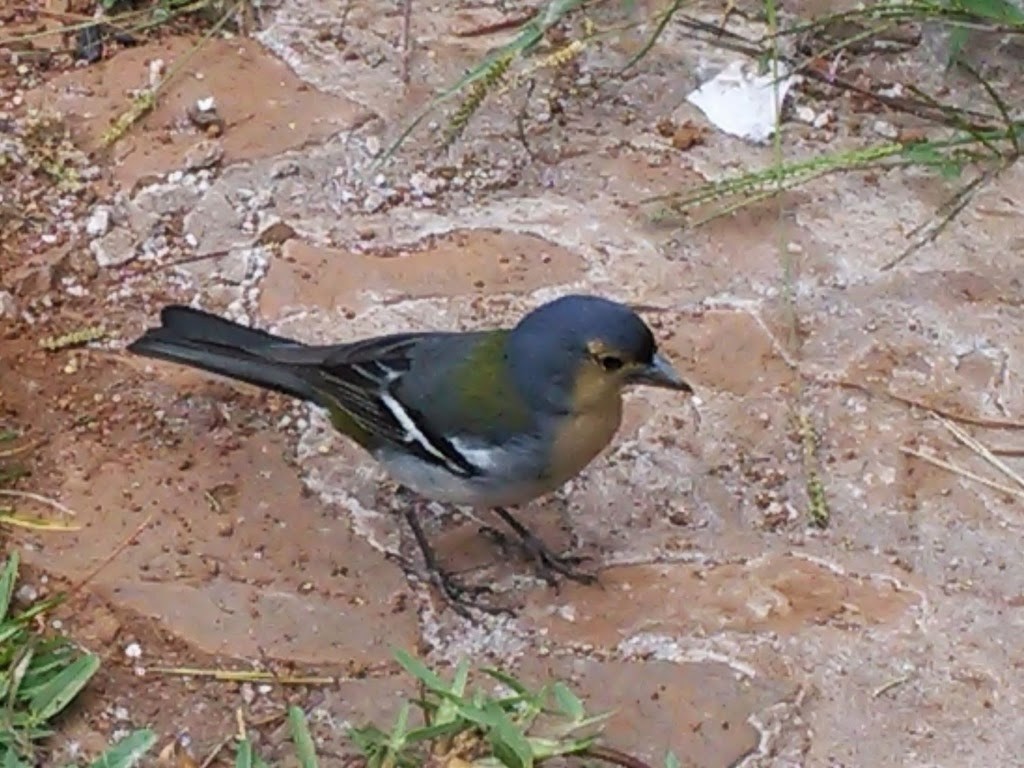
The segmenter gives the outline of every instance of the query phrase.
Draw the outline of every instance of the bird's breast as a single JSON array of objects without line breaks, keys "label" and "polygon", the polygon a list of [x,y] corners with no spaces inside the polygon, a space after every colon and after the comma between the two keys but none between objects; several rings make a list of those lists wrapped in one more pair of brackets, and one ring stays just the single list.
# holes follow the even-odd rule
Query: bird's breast
[{"label": "bird's breast", "polygon": [[556,487],[572,478],[588,465],[612,440],[621,424],[622,412],[622,403],[620,398],[616,397],[613,403],[608,403],[606,407],[588,409],[570,414],[556,430],[549,457],[551,481]]}]

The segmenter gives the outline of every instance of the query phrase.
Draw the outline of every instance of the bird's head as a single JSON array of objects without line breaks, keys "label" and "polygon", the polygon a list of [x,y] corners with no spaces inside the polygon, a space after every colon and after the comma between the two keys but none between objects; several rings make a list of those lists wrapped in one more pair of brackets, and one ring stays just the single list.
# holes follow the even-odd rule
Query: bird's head
[{"label": "bird's head", "polygon": [[513,366],[524,379],[527,391],[540,392],[547,403],[562,408],[580,410],[600,404],[630,385],[645,385],[692,393],[691,388],[659,352],[652,332],[640,317],[627,306],[595,296],[569,295],[545,304],[526,315],[512,331],[509,347]]}]

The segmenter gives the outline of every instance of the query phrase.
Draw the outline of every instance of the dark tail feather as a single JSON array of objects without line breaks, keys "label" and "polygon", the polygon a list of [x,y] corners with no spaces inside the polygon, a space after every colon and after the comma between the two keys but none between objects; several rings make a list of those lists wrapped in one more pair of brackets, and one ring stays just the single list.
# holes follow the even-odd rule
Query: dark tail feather
[{"label": "dark tail feather", "polygon": [[181,364],[238,380],[304,400],[319,400],[318,393],[301,367],[271,360],[265,353],[273,346],[303,346],[298,343],[257,329],[253,329],[197,309],[177,305],[166,307],[161,313],[161,327],[149,329],[126,348],[134,354]]}]

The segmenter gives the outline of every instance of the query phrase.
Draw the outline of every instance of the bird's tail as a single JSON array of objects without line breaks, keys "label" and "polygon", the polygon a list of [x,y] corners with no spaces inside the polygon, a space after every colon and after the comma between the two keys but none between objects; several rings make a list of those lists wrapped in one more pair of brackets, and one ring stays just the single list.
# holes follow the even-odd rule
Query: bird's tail
[{"label": "bird's tail", "polygon": [[130,352],[147,357],[174,362],[224,376],[305,400],[319,401],[317,391],[303,367],[274,360],[269,354],[273,348],[296,348],[304,345],[257,329],[250,328],[203,311],[175,304],[161,310],[161,327],[148,329],[142,336],[127,347]]}]

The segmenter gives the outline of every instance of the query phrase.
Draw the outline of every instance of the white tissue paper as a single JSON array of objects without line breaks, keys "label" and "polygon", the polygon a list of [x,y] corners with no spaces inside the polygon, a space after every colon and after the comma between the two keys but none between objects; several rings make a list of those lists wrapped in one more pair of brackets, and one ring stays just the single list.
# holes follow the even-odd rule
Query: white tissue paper
[{"label": "white tissue paper", "polygon": [[777,69],[778,83],[774,82],[777,75],[770,70],[762,75],[757,73],[756,62],[739,60],[731,63],[714,77],[689,94],[686,100],[703,112],[709,121],[725,133],[759,144],[766,143],[773,134],[778,117],[776,105],[780,111],[790,88],[797,82],[783,62],[778,62]]}]

